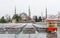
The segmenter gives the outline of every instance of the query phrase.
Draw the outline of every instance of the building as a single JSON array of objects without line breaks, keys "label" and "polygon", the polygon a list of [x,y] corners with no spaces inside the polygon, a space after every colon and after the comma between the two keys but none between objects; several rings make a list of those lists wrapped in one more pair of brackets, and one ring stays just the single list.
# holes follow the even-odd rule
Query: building
[{"label": "building", "polygon": [[[23,11],[20,15],[21,19],[18,19],[20,23],[21,22],[29,22],[33,21],[31,18],[30,6],[28,10],[28,15],[24,12]],[[11,19],[13,20],[11,21],[16,23],[17,22],[16,19]],[[14,18],[16,15],[16,6],[14,12],[15,14]]]},{"label": "building", "polygon": [[33,16],[33,19],[36,23],[37,21],[37,16]]}]

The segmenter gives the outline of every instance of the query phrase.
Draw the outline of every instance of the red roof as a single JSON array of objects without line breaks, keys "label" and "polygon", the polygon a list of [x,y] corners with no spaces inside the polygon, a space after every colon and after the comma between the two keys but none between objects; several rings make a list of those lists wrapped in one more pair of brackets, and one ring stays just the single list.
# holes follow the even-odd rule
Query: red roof
[{"label": "red roof", "polygon": [[58,21],[58,18],[52,19],[47,18],[47,19],[44,20],[48,21]]}]

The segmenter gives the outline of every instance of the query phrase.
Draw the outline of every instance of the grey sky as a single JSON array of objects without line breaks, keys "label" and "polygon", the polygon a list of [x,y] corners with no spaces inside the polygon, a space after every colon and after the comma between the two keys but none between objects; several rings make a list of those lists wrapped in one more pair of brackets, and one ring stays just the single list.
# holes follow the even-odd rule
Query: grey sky
[{"label": "grey sky", "polygon": [[7,14],[12,16],[14,13],[14,8],[16,5],[17,12],[18,14],[24,12],[28,14],[28,6],[30,5],[31,12],[32,16],[35,15],[41,16],[41,13],[44,13],[43,16],[45,13],[45,9],[47,6],[48,11],[48,15],[51,14],[57,14],[58,12],[59,10],[60,12],[60,0],[0,0],[0,17],[3,16],[5,16]]}]

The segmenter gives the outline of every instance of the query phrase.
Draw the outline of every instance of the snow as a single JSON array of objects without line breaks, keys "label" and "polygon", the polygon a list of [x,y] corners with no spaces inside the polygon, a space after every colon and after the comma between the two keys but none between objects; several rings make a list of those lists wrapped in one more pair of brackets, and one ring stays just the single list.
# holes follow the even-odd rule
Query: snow
[{"label": "snow", "polygon": [[[0,34],[0,38],[29,38],[30,35],[30,38],[46,38],[47,34],[46,32],[41,33],[43,32],[39,33],[37,31],[33,34],[25,34],[22,32],[21,32],[18,34],[10,34],[4,33],[6,34]],[[27,24],[25,23],[23,24],[22,22],[21,24],[20,23],[16,24],[12,24],[14,25],[10,24],[0,24],[1,29],[2,27],[6,28],[4,27],[9,27],[19,28],[24,26],[25,25]],[[46,24],[32,24],[38,27],[46,27]],[[30,27],[34,28],[33,27],[31,23],[29,25],[29,22],[25,28],[32,28]],[[59,27],[57,32],[58,38],[60,38],[60,29]],[[10,26],[10,25],[11,25],[12,26]]]},{"label": "snow", "polygon": [[[46,33],[37,33],[39,32],[32,34],[23,34],[23,32],[22,32],[18,34],[5,34],[7,33],[3,34],[0,34],[0,38],[29,38],[30,35],[30,38],[46,38]],[[27,23],[29,24],[24,23],[18,24],[20,23],[16,24],[0,24],[0,28],[4,28],[8,27],[19,28],[25,26],[23,25],[27,25],[23,28],[34,28],[32,25],[32,23]]]}]

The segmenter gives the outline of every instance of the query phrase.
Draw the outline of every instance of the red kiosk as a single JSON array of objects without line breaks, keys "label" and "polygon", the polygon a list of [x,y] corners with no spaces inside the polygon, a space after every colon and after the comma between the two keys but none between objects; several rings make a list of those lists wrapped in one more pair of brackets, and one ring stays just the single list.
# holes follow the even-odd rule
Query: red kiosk
[{"label": "red kiosk", "polygon": [[46,19],[47,25],[47,32],[57,32],[57,26],[58,18],[48,18]]}]

